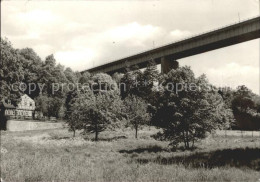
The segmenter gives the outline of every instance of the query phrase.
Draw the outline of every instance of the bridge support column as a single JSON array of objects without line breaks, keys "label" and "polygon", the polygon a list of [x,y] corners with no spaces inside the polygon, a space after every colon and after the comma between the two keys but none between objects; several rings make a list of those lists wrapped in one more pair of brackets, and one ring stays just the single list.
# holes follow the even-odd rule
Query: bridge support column
[{"label": "bridge support column", "polygon": [[176,69],[180,66],[179,65],[178,61],[174,60],[170,60],[165,57],[162,57],[161,60],[161,72],[165,74],[167,74],[170,70],[175,69]]}]

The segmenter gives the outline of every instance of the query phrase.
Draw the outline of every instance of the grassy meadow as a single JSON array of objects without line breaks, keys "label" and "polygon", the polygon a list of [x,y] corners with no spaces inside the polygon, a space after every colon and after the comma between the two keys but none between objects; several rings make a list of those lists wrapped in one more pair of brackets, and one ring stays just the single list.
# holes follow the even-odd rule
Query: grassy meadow
[{"label": "grassy meadow", "polygon": [[93,142],[94,135],[82,136],[78,133],[75,138],[72,138],[72,134],[65,129],[34,131],[15,132],[1,131],[1,177],[6,181],[24,181],[28,182],[37,181],[95,181],[100,182],[155,181],[250,181],[257,182],[260,178],[260,137],[220,136],[210,136],[204,140],[197,143],[197,148],[192,151],[182,151],[181,148],[176,151],[172,151],[167,142],[156,141],[150,136],[156,133],[156,128],[146,128],[139,132],[139,139],[134,139],[134,131],[129,129],[117,131],[107,131],[100,133],[100,142]]}]

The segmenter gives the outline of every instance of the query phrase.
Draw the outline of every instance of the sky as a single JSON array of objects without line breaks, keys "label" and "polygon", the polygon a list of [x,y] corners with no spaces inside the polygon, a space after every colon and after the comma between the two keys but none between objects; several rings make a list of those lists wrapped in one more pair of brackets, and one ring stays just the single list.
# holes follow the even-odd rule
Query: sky
[{"label": "sky", "polygon": [[[10,40],[15,48],[23,48],[28,47],[33,48],[38,55],[43,59],[53,53],[57,62],[76,71],[81,71],[150,49],[186,38],[201,33],[205,32],[260,15],[259,14],[259,0],[253,0],[154,0],[90,1],[66,1],[62,0],[48,1],[1,1],[1,36],[6,37]],[[228,86],[235,88],[239,85],[245,85],[255,93],[259,93],[259,62],[260,42],[259,39],[189,57],[178,60],[181,66],[187,65],[191,67],[196,76],[206,74],[210,82],[218,86]]]}]

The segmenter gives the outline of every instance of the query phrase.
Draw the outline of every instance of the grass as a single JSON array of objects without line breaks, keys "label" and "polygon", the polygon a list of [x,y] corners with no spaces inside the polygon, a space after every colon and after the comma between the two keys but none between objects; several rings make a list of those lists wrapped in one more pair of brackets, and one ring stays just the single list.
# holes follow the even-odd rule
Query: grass
[{"label": "grass", "polygon": [[108,131],[101,133],[99,142],[93,142],[94,135],[82,136],[78,134],[75,138],[65,129],[21,132],[1,132],[1,177],[6,181],[95,181],[99,182],[140,181],[244,181],[257,181],[260,177],[260,137],[254,137],[222,136],[210,137],[197,143],[197,148],[193,151],[186,151],[178,150],[173,152],[166,142],[157,141],[149,137],[157,131],[153,127],[151,130],[145,129],[140,132],[138,141],[134,137],[134,131],[130,130]]}]

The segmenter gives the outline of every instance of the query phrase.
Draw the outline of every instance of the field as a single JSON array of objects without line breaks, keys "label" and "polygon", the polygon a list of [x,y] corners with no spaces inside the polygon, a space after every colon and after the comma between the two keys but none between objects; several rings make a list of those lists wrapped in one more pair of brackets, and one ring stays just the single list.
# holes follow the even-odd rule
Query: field
[{"label": "field", "polygon": [[83,136],[79,134],[73,139],[72,134],[65,129],[19,132],[1,132],[1,177],[6,181],[96,181],[100,182],[139,181],[228,181],[258,181],[260,178],[260,136],[227,136],[211,135],[203,141],[196,143],[197,147],[194,151],[182,151],[181,148],[176,151],[172,151],[167,142],[156,141],[150,136],[157,131],[153,128],[150,129],[146,128],[139,132],[139,139],[134,139],[134,131],[129,129],[117,131],[107,131],[100,134],[100,142],[93,142],[93,135]]}]

